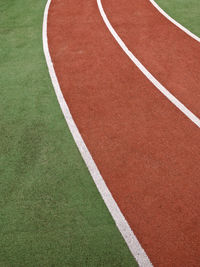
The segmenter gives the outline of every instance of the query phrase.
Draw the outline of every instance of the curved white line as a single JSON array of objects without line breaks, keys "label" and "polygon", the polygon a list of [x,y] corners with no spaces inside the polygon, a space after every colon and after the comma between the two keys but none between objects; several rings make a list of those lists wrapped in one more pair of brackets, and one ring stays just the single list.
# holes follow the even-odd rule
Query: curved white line
[{"label": "curved white line", "polygon": [[105,183],[93,159],[84,142],[74,121],[72,117],[69,109],[64,98],[58,82],[57,78],[50,55],[48,46],[47,31],[47,22],[48,12],[51,1],[52,0],[48,0],[45,8],[43,22],[43,48],[48,68],[52,82],[57,98],[66,121],[74,139],[79,150],[98,189],[103,199],[115,222],[117,226],[128,246],[131,252],[141,267],[151,267],[153,266],[147,256],[130,227],[128,223],[121,212]]},{"label": "curved white line", "polygon": [[110,23],[105,13],[102,5],[101,0],[97,0],[97,2],[99,9],[101,15],[106,25],[113,36],[123,50],[133,62],[143,73],[156,87],[159,91],[163,94],[180,110],[192,121],[200,128],[200,119],[195,115],[186,107],[174,96],[151,74],[142,64],[132,53],[127,47],[125,44],[116,32]]},{"label": "curved white line", "polygon": [[175,20],[166,13],[154,0],[149,0],[156,9],[170,21],[179,28],[191,37],[197,41],[200,42],[200,38],[191,32],[182,25]]}]

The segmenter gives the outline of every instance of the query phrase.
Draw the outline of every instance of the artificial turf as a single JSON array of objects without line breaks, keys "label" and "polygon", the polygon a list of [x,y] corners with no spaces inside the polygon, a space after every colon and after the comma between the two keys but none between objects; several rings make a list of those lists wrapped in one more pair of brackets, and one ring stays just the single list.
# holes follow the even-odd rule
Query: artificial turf
[{"label": "artificial turf", "polygon": [[198,0],[156,0],[156,1],[161,8],[173,18],[193,33],[200,37],[200,1]]},{"label": "artificial turf", "polygon": [[133,258],[112,219],[100,196],[72,138],[58,104],[47,69],[42,46],[42,30],[43,14],[46,0],[0,0],[0,7],[0,105],[0,239],[0,266],[111,266],[138,266]]}]

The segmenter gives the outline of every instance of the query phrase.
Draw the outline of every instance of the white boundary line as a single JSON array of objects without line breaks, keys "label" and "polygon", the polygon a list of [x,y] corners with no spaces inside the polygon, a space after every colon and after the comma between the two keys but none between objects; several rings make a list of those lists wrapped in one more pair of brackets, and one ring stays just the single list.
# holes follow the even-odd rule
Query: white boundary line
[{"label": "white boundary line", "polygon": [[48,12],[51,1],[52,0],[48,0],[45,8],[43,22],[43,48],[48,68],[52,82],[57,98],[66,121],[72,134],[78,148],[82,156],[97,187],[103,199],[115,222],[117,226],[129,248],[132,254],[138,262],[139,266],[144,267],[151,267],[153,266],[148,257],[143,249],[140,244],[120,210],[112,196],[103,179],[93,159],[84,142],[74,121],[67,105],[62,94],[57,78],[50,55],[48,46],[47,31],[47,24]]},{"label": "white boundary line", "polygon": [[174,96],[151,74],[142,64],[132,53],[127,47],[125,44],[116,32],[110,23],[105,13],[102,5],[101,0],[97,0],[97,2],[99,9],[101,15],[106,25],[113,36],[123,50],[133,62],[142,72],[156,87],[159,91],[163,94],[180,110],[192,121],[200,128],[200,119],[195,115],[186,107]]},{"label": "white boundary line", "polygon": [[166,13],[154,0],[149,0],[156,9],[164,16],[175,25],[191,37],[197,41],[200,42],[200,38],[191,32],[182,25],[175,20]]}]

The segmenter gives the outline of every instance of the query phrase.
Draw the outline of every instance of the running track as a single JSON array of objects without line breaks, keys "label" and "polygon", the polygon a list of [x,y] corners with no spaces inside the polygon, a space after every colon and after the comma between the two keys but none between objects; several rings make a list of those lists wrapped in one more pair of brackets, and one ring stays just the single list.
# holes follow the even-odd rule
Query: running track
[{"label": "running track", "polygon": [[[48,21],[48,36],[50,52],[62,91],[81,134],[108,187],[122,212],[154,266],[199,266],[200,244],[199,212],[200,208],[199,194],[200,188],[200,158],[199,147],[200,141],[199,128],[161,94],[124,53],[106,27],[100,14],[95,0],[71,0],[65,1],[53,0],[50,7]],[[200,96],[198,88],[200,80],[200,44],[188,36],[169,22],[146,0],[124,0],[120,1],[108,0],[103,0],[102,4],[111,23],[117,32],[131,51],[159,81],[176,97],[198,117],[200,113]]]}]

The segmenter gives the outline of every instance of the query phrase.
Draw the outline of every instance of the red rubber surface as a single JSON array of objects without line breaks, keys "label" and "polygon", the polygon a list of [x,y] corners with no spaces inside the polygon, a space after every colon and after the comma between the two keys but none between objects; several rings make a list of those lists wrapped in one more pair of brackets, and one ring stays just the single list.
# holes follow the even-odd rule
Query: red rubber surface
[{"label": "red rubber surface", "polygon": [[109,19],[112,25],[128,48],[154,76],[164,86],[177,98],[198,117],[200,118],[200,43],[195,40],[166,19],[148,0],[102,0],[102,4]]},{"label": "red rubber surface", "polygon": [[[71,0],[65,1],[53,0],[50,8],[48,22],[48,34],[50,51],[58,79],[65,98],[75,121],[87,146],[103,177],[119,206],[150,259],[155,266],[198,266],[200,251],[200,234],[199,221],[200,199],[199,195],[200,187],[200,141],[199,128],[193,123],[172,104],[153,86],[124,53],[110,34],[101,17],[95,0]],[[114,19],[111,9],[115,6],[113,1],[103,1],[110,16]],[[151,33],[146,32],[136,35],[135,39],[146,39],[146,33],[151,37],[156,33],[152,27]],[[188,99],[193,109],[197,111],[198,106],[193,98],[197,89]],[[145,11],[147,18],[150,7],[145,5],[139,6],[138,13]],[[165,70],[161,75],[165,81],[171,83],[170,74]],[[128,41],[129,30],[134,27],[131,23],[126,22],[126,37]],[[146,51],[142,58],[152,58],[151,53]],[[129,15],[124,12],[121,18],[126,20]],[[166,65],[162,61],[167,57],[168,51],[166,51],[166,55],[162,57],[161,64]],[[130,1],[121,1],[124,5],[128,5],[128,11]],[[190,96],[183,90],[181,97]],[[180,82],[186,76],[181,71]],[[160,16],[156,15],[157,23],[160,24]],[[114,1],[116,5],[121,6],[120,1]],[[139,21],[138,27],[143,28]],[[168,21],[169,31],[171,27]],[[153,66],[157,64],[152,62]]]}]

